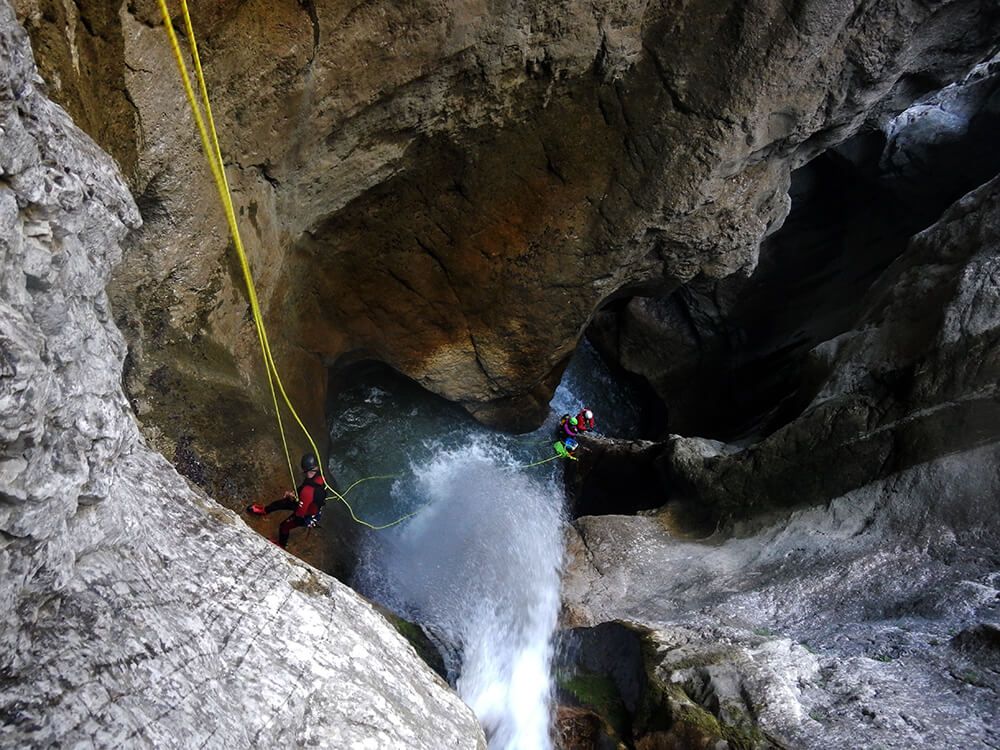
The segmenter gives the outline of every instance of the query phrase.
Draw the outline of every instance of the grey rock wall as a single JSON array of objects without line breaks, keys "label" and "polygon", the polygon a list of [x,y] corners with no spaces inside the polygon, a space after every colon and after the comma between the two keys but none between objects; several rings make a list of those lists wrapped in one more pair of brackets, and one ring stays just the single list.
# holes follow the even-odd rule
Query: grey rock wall
[{"label": "grey rock wall", "polygon": [[975,635],[996,625],[1000,592],[996,498],[1000,492],[1000,450],[994,445],[931,461],[838,498],[828,504],[742,529],[740,534],[699,540],[678,532],[665,516],[603,516],[578,519],[569,541],[570,559],[563,592],[566,623],[573,626],[623,621],[645,634],[647,670],[729,725],[756,726],[778,744],[754,747],[839,748],[995,748],[999,655],[994,644]]},{"label": "grey rock wall", "polygon": [[[990,636],[1000,615],[1000,514],[1000,286],[1000,177],[958,199],[933,226],[916,235],[864,298],[864,313],[853,329],[816,347],[811,356],[816,387],[809,406],[785,427],[750,445],[672,436],[655,464],[666,506],[649,515],[585,517],[575,521],[564,591],[566,623],[579,626],[619,620],[649,631],[649,671],[730,726],[756,725],[763,733],[756,746],[817,748],[898,747],[996,747],[1000,654]],[[686,507],[712,513],[726,525],[699,531],[684,520]],[[646,468],[656,445],[645,444],[637,454]],[[637,452],[616,448],[619,462]]]},{"label": "grey rock wall", "polygon": [[899,470],[945,455],[1000,441],[998,386],[1000,379],[1000,314],[996,276],[1000,245],[1000,177],[957,201],[938,223],[913,238],[904,254],[883,273],[863,301],[864,312],[854,328],[815,347],[808,363],[814,384],[813,397],[800,416],[763,440],[723,455],[696,438],[672,438],[665,459],[677,494],[691,493],[729,517],[744,517],[774,506],[792,507],[824,501]]},{"label": "grey rock wall", "polygon": [[781,228],[762,243],[759,263],[749,279],[732,276],[720,281],[697,279],[667,297],[637,297],[599,313],[588,333],[602,351],[647,380],[667,405],[669,432],[727,440],[760,439],[797,417],[814,396],[815,373],[809,366],[809,353],[816,345],[850,331],[865,312],[866,291],[905,249],[911,235],[932,225],[951,204],[1000,172],[1000,151],[994,145],[1000,121],[1000,60],[994,56],[958,81],[922,97],[896,117],[867,125],[857,136],[827,151],[792,174],[792,211]]},{"label": "grey rock wall", "polygon": [[139,226],[139,215],[114,163],[44,95],[25,35],[6,0],[0,3],[0,541],[0,741],[4,747],[91,746],[95,747],[220,748],[256,747],[485,748],[485,741],[473,714],[374,610],[349,589],[281,552],[180,477],[164,458],[146,448],[120,386],[125,345],[113,322],[104,289],[127,232]]},{"label": "grey rock wall", "polygon": [[[280,365],[309,425],[321,432],[325,367],[369,358],[383,361],[435,392],[462,403],[482,421],[515,429],[537,426],[569,354],[596,311],[619,295],[750,273],[762,239],[779,227],[787,212],[789,172],[817,154],[901,110],[915,98],[964,74],[992,50],[1000,16],[991,0],[807,0],[792,7],[776,0],[481,2],[376,2],[363,6],[282,0],[259,6],[230,0],[193,8],[228,168]],[[260,366],[244,297],[230,266],[227,239],[153,2],[18,0],[19,9],[42,48],[54,91],[124,164],[147,219],[113,285],[116,312],[132,346],[127,387],[148,434],[168,454],[185,445],[205,468],[197,480],[223,497],[222,445],[235,443],[247,467],[281,465],[274,453],[266,390],[241,374]],[[198,416],[213,405],[242,427],[229,432]]]}]

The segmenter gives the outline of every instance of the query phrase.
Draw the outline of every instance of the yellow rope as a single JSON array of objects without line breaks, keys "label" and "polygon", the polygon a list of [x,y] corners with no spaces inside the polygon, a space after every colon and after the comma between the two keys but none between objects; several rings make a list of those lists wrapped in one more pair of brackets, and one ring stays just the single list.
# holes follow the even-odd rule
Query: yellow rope
[{"label": "yellow rope", "polygon": [[558,453],[555,455],[542,460],[527,464],[510,467],[512,469],[518,469],[529,468],[550,462],[561,457]]},{"label": "yellow rope", "polygon": [[[262,354],[283,447],[295,496],[298,501],[295,477],[278,400],[278,392],[317,457],[320,453],[308,430],[302,422],[284,388],[270,347],[249,264],[236,219],[230,188],[226,177],[220,148],[195,37],[186,1],[180,1],[205,115],[204,119],[198,105],[182,52],[165,0],[158,0],[161,13],[189,105],[197,127],[203,150],[212,173],[238,257]],[[347,500],[323,480],[329,497],[335,497],[344,503],[354,521],[375,530],[383,529],[399,523],[415,514],[409,514],[389,524],[377,526],[358,518]]]},{"label": "yellow rope", "polygon": [[[239,230],[210,102],[186,0],[180,2],[201,100],[205,113],[204,118],[198,104],[183,55],[165,0],[158,0],[161,13],[189,105],[197,127],[202,146],[224,209],[229,230],[237,253],[260,346],[282,444],[296,500],[298,499],[295,477],[278,399],[278,393],[317,457],[320,453],[311,435],[297,413],[284,387],[272,354],[249,263]],[[416,515],[421,508],[386,524],[375,525],[359,518],[344,496],[359,483],[373,479],[394,478],[398,475],[375,475],[355,481],[342,495],[323,480],[329,497],[334,497],[344,504],[355,522],[374,530],[390,528]],[[528,468],[544,464],[561,457],[557,454],[546,459],[514,468]]]}]

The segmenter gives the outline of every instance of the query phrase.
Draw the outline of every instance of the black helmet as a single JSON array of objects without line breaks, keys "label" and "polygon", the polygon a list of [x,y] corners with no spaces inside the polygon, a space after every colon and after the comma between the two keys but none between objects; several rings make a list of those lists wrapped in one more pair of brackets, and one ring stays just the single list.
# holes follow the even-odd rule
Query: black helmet
[{"label": "black helmet", "polygon": [[303,471],[306,472],[316,470],[320,467],[314,454],[310,453],[303,454],[300,465]]}]

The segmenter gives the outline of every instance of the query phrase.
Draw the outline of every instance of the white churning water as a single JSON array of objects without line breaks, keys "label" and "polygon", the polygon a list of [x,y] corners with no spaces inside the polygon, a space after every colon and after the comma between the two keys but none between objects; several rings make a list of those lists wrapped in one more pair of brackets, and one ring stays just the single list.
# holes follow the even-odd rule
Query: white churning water
[{"label": "white churning water", "polygon": [[429,504],[410,522],[393,533],[372,537],[363,567],[364,577],[386,604],[427,626],[455,654],[458,692],[475,711],[487,734],[491,750],[547,750],[552,747],[551,720],[553,638],[560,604],[559,588],[563,549],[562,530],[562,490],[548,472],[532,474],[517,467],[518,462],[505,451],[475,447],[439,451],[415,469],[415,481],[396,483],[393,493],[414,493]]},{"label": "white churning water", "polygon": [[356,372],[352,381],[337,389],[331,405],[331,471],[344,485],[371,474],[402,474],[389,488],[382,482],[363,483],[349,497],[361,517],[382,524],[419,508],[419,513],[396,528],[364,534],[355,584],[362,592],[410,620],[423,624],[443,649],[450,678],[463,698],[477,713],[487,733],[491,750],[549,750],[552,746],[552,678],[553,640],[560,603],[560,573],[563,557],[562,525],[565,499],[561,460],[527,468],[520,467],[553,455],[552,445],[560,413],[577,411],[584,403],[595,408],[600,428],[614,435],[635,435],[639,416],[634,394],[616,382],[589,346],[582,345],[566,370],[546,424],[531,435],[508,436],[474,423],[465,411],[384,370],[370,367]]}]

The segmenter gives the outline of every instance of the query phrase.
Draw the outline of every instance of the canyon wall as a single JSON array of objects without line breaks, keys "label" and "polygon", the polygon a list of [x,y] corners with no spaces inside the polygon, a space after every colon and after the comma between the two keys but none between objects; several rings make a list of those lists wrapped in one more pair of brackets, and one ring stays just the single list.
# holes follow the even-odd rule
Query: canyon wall
[{"label": "canyon wall", "polygon": [[[377,358],[489,422],[517,429],[537,424],[564,363],[585,328],[604,353],[652,384],[679,435],[630,447],[587,440],[582,487],[589,512],[654,513],[581,518],[571,533],[565,622],[584,628],[625,621],[641,640],[653,702],[642,729],[650,746],[681,742],[696,721],[760,746],[855,747],[865,745],[994,746],[997,498],[997,191],[988,148],[950,150],[968,132],[989,133],[996,110],[995,63],[965,78],[994,52],[1000,14],[994,2],[780,2],[343,4],[287,1],[210,4],[194,9],[227,164],[279,363],[313,433],[322,436],[327,368]],[[285,483],[248,310],[154,3],[16,1],[16,10],[41,53],[41,80],[8,5],[2,4],[0,385],[3,660],[0,666],[1,737],[12,746],[82,742],[180,747],[376,743],[405,747],[484,746],[474,718],[389,627],[349,590],[268,545],[170,467],[237,509]],[[919,227],[900,219],[819,270],[809,215],[786,216],[793,199],[823,214],[826,183],[921,216]],[[926,96],[959,79],[978,89],[974,106]],[[43,95],[47,89],[114,159],[121,171]],[[787,308],[771,337],[760,311]],[[743,342],[741,369],[716,367]],[[718,398],[733,383],[758,399]],[[624,477],[643,488],[639,499],[622,490]]]},{"label": "canyon wall", "polygon": [[94,746],[99,747],[216,748],[300,746],[339,748],[351,746],[485,748],[476,718],[379,614],[350,589],[279,551],[185,480],[143,440],[120,384],[126,345],[113,320],[105,287],[128,232],[139,228],[139,213],[114,162],[44,95],[25,34],[7,2],[0,2],[0,527],[0,744],[6,747]]},{"label": "canyon wall", "polygon": [[[322,432],[325,367],[363,359],[379,359],[488,422],[520,430],[537,424],[568,355],[597,309],[635,291],[663,295],[682,284],[750,274],[762,240],[784,221],[790,171],[829,147],[897,113],[917,96],[953,80],[986,55],[1000,22],[996,4],[979,0],[856,3],[812,0],[790,7],[775,1],[618,2],[350,4],[285,1],[218,4],[193,9],[229,173],[281,367],[314,432]],[[119,160],[145,220],[129,243],[111,289],[116,317],[130,343],[127,390],[151,440],[214,494],[235,507],[244,500],[226,479],[234,468],[264,492],[276,489],[274,434],[244,297],[236,280],[222,221],[174,73],[159,16],[151,0],[117,5],[20,0],[17,8],[42,51],[42,67],[56,97]]]},{"label": "canyon wall", "polygon": [[[581,438],[584,451],[574,484],[580,517],[569,534],[570,559],[564,581],[564,621],[571,626],[591,628],[624,622],[643,658],[630,668],[641,677],[646,702],[630,709],[635,747],[708,747],[720,740],[756,748],[995,747],[1000,643],[997,617],[1000,467],[1000,186],[999,175],[954,202],[933,225],[914,235],[856,303],[860,313],[849,329],[815,345],[806,355],[808,401],[779,428],[754,440],[723,441],[673,435],[660,442]],[[591,663],[600,663],[610,641],[592,638]]]}]

